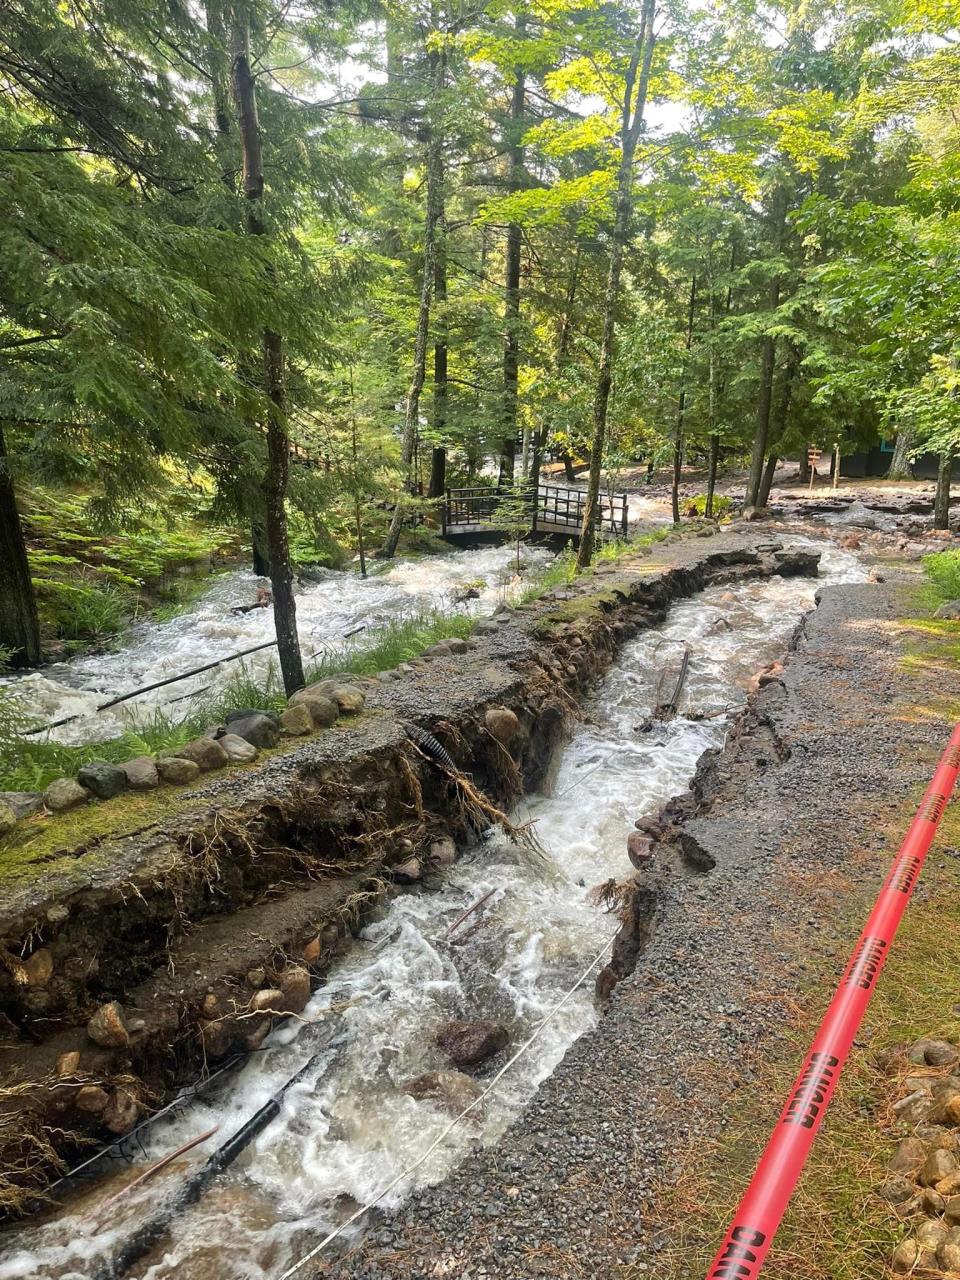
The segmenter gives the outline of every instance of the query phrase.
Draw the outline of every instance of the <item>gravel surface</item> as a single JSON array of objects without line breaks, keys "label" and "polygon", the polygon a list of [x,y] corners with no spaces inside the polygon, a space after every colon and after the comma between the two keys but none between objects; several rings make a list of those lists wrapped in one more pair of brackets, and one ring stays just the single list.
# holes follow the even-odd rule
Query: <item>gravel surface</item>
[{"label": "gravel surface", "polygon": [[884,876],[888,861],[911,817],[914,797],[928,779],[951,726],[930,712],[918,717],[906,701],[937,705],[933,676],[904,675],[898,664],[903,641],[891,624],[903,609],[902,586],[888,583],[829,588],[801,631],[780,683],[765,687],[720,757],[699,772],[700,809],[687,825],[688,835],[717,866],[704,874],[684,864],[677,843],[660,845],[656,878],[662,893],[656,934],[632,977],[618,985],[602,1022],[575,1045],[509,1133],[494,1147],[475,1151],[444,1184],[420,1192],[398,1214],[378,1218],[359,1247],[341,1259],[325,1253],[303,1273],[361,1280],[401,1277],[569,1277],[655,1274],[667,1228],[657,1224],[657,1188],[675,1178],[692,1142],[712,1137],[737,1110],[737,1086],[751,1079],[748,1058],[786,1012],[785,998],[812,979],[821,980],[825,1004],[855,939],[850,911],[865,913]]}]

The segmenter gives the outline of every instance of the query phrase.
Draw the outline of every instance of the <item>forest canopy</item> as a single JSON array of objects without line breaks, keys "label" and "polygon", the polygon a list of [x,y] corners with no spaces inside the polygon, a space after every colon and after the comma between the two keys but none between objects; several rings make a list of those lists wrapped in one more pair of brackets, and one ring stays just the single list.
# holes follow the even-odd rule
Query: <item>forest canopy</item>
[{"label": "forest canopy", "polygon": [[406,520],[431,516],[447,485],[500,483],[520,491],[544,456],[589,459],[586,529],[603,473],[630,461],[704,460],[713,479],[724,456],[750,457],[747,502],[763,505],[777,457],[816,445],[848,452],[895,440],[894,470],[928,450],[947,468],[960,446],[960,3],[941,0],[792,3],[540,0],[525,4],[134,0],[9,0],[0,17],[0,648],[15,665],[41,660],[36,595],[21,524],[25,492],[50,480],[83,488],[91,524],[107,529],[169,503],[172,480],[195,491],[205,519],[244,530],[257,571],[271,576],[281,665],[288,692],[302,682],[291,572],[291,527],[324,545],[394,554]]}]

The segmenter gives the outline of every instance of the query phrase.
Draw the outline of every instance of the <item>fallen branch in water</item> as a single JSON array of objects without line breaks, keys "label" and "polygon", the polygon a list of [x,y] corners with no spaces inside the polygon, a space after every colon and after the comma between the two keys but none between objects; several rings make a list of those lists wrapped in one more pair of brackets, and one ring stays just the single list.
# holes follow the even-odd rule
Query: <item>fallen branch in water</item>
[{"label": "fallen branch in water", "polygon": [[88,1216],[100,1213],[120,1200],[134,1189],[145,1182],[176,1159],[212,1137],[220,1129],[218,1124],[207,1131],[188,1141],[150,1166],[140,1175],[115,1194],[94,1208]]}]

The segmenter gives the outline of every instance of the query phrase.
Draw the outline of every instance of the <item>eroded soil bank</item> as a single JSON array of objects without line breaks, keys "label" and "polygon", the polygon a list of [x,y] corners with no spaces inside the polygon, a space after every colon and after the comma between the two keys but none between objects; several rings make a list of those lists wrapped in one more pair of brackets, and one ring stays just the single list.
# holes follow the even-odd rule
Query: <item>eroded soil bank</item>
[{"label": "eroded soil bank", "polygon": [[[651,870],[641,873],[658,903],[651,939],[628,977],[619,984],[598,1027],[577,1041],[518,1122],[495,1147],[475,1152],[446,1183],[419,1192],[403,1210],[382,1220],[348,1257],[320,1256],[312,1274],[364,1280],[436,1276],[472,1277],[699,1277],[710,1256],[710,1229],[735,1202],[716,1208],[711,1162],[727,1125],[742,1125],[757,1067],[783,1025],[797,1015],[796,994],[814,990],[812,1032],[947,737],[958,708],[955,668],[915,660],[919,634],[902,621],[917,610],[914,588],[901,582],[828,587],[798,633],[780,679],[759,690],[721,754],[704,759],[692,789],[664,812]],[[795,1256],[782,1275],[808,1274]]]},{"label": "eroded soil bank", "polygon": [[[46,831],[44,856],[10,860],[0,921],[0,1005],[6,1033],[0,1059],[6,1091],[0,1103],[0,1159],[5,1204],[13,1209],[89,1136],[99,1141],[125,1131],[207,1067],[261,1045],[277,1013],[298,1011],[370,905],[381,898],[401,867],[417,859],[426,873],[437,872],[450,842],[467,843],[521,792],[539,784],[579,696],[611,661],[621,641],[662,619],[670,601],[716,583],[765,574],[805,572],[814,566],[809,552],[792,555],[760,537],[727,535],[680,541],[658,550],[657,562],[625,563],[517,611],[504,611],[471,652],[416,664],[397,679],[369,683],[365,715],[315,741],[190,792],[175,811],[119,838],[104,832],[60,844]],[[436,765],[436,748],[410,729],[430,732],[467,781]],[[487,713],[496,708],[512,714],[512,728],[499,736]]]}]

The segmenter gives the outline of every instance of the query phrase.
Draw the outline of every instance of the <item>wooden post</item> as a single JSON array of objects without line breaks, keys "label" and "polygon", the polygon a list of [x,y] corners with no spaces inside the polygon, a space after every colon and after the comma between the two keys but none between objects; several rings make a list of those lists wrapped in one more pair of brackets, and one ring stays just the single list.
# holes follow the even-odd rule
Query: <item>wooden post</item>
[{"label": "wooden post", "polygon": [[816,476],[816,465],[820,458],[820,451],[816,446],[811,446],[808,450],[807,457],[810,474],[809,489],[812,493]]},{"label": "wooden post", "polygon": [[834,447],[834,454],[833,487],[834,489],[838,488],[840,468],[840,446],[838,441]]}]

